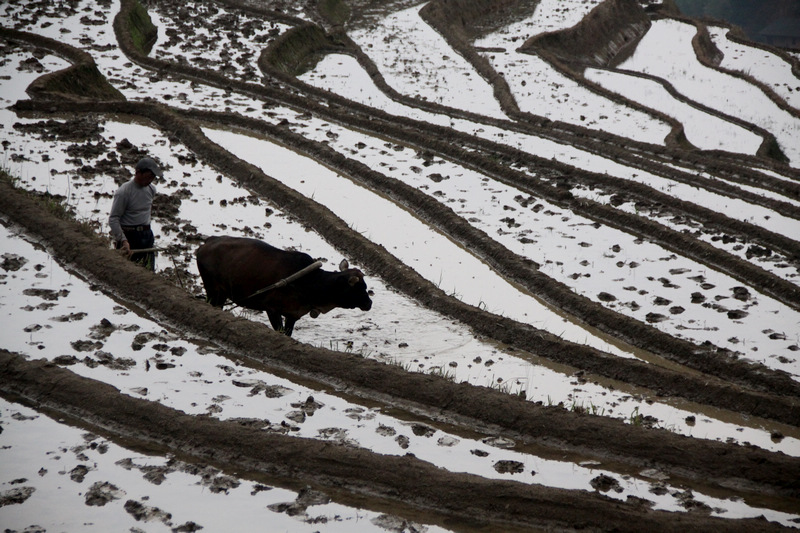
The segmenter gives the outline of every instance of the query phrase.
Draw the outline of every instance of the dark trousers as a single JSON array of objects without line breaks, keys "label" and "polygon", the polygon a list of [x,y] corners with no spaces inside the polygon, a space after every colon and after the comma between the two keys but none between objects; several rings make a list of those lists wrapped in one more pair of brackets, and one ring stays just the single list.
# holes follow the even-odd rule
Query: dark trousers
[{"label": "dark trousers", "polygon": [[[152,248],[154,245],[154,234],[149,226],[138,226],[134,227],[124,226],[122,228],[126,238],[128,240],[131,250]],[[151,271],[155,270],[155,252],[148,252],[144,253],[133,253],[130,260],[141,264]],[[117,246],[119,249],[119,242]]]}]

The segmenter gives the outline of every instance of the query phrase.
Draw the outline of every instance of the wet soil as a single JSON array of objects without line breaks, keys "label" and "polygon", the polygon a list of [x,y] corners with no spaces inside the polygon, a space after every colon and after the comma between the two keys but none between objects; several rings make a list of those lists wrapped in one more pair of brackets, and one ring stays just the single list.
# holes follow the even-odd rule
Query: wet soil
[{"label": "wet soil", "polygon": [[[674,338],[571,293],[568,288],[539,273],[536,265],[511,253],[433,199],[281,127],[227,113],[175,112],[165,105],[64,95],[51,88],[34,91],[36,99],[17,103],[17,110],[42,114],[36,134],[75,135],[75,158],[87,152],[108,154],[90,173],[129,167],[140,155],[133,146],[92,144],[95,115],[126,115],[149,121],[192,150],[202,160],[320,232],[330,242],[402,292],[430,308],[471,326],[478,335],[598,375],[646,388],[661,396],[683,398],[705,405],[800,427],[800,385],[787,375],[744,362],[713,346],[698,346]],[[412,373],[355,356],[299,344],[260,325],[213,308],[165,278],[142,270],[106,248],[104,242],[72,221],[57,217],[35,198],[1,180],[0,214],[43,242],[56,258],[112,293],[179,329],[215,342],[234,353],[380,403],[427,413],[429,417],[559,451],[572,452],[629,469],[657,468],[675,479],[745,494],[767,494],[791,503],[800,501],[800,460],[755,448],[682,437],[663,430],[537,405],[492,389],[454,383],[441,377]],[[774,527],[761,520],[721,521],[701,512],[678,514],[654,511],[642,502],[618,502],[602,495],[615,489],[614,479],[597,478],[593,495],[445,472],[411,457],[387,457],[352,448],[262,432],[241,424],[185,415],[162,406],[120,394],[116,389],[75,375],[62,368],[0,351],[0,392],[79,418],[107,433],[209,460],[235,470],[301,480],[340,494],[357,494],[444,515],[471,528],[594,528],[619,531],[709,529],[764,531]],[[133,4],[126,0],[114,26],[124,52],[147,68],[246,93],[271,104],[285,105],[457,161],[602,223],[623,228],[726,272],[791,306],[800,307],[798,287],[687,236],[605,206],[571,196],[568,185],[598,187],[687,216],[764,248],[800,258],[799,243],[615,178],[587,173],[449,130],[387,115],[306,86],[260,62],[269,82],[263,85],[230,79],[216,72],[154,59],[137,52],[122,21]],[[413,209],[418,216],[475,252],[499,272],[587,324],[693,370],[682,372],[631,360],[622,360],[462,303],[444,293],[315,202],[286,187],[208,141],[199,128],[204,122],[255,131],[300,151]],[[666,174],[663,161],[678,162],[689,170],[707,166],[759,182],[766,179],[731,160],[642,144],[578,128],[524,117],[519,123],[493,122],[615,156],[643,169]],[[87,59],[63,43],[4,29],[2,34],[49,49],[78,63]],[[157,215],[168,220],[175,207],[168,202],[156,206]],[[511,162],[535,168],[540,179],[512,169]],[[796,174],[778,163],[758,159],[757,164]],[[67,127],[46,117],[55,113],[69,118]],[[3,256],[4,265],[14,268],[20,258]],[[513,472],[517,464],[498,464],[498,471]],[[702,186],[711,186],[686,172],[686,179]],[[477,119],[462,111],[448,110],[453,116]],[[101,500],[106,492],[100,486],[93,494]]]}]

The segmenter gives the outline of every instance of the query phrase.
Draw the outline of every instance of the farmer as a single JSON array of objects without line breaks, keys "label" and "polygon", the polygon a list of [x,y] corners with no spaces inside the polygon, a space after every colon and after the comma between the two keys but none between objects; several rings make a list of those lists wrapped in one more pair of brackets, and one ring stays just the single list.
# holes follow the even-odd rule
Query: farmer
[{"label": "farmer", "polygon": [[156,177],[162,177],[163,173],[155,161],[149,157],[145,157],[136,164],[134,178],[120,186],[114,195],[108,222],[117,249],[123,250],[127,257],[153,271],[155,266],[155,253],[151,251],[143,253],[135,253],[135,250],[152,248],[154,244],[154,236],[150,226],[152,202],[156,193],[156,188],[152,183]]}]

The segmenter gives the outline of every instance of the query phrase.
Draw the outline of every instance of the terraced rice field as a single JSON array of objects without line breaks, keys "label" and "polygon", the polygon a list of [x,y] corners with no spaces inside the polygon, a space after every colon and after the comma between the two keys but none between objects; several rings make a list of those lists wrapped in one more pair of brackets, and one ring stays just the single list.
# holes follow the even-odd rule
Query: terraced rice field
[{"label": "terraced rice field", "polygon": [[[1,7],[0,117],[6,177],[0,181],[0,311],[4,323],[0,356],[0,521],[7,530],[257,531],[411,531],[712,529],[762,531],[800,525],[800,209],[798,61],[784,52],[735,40],[723,29],[623,1],[418,3],[164,2],[67,2],[8,2]],[[321,259],[329,271],[344,257],[365,273],[374,304],[369,312],[340,309],[298,322],[291,340],[273,331],[265,315],[231,306],[221,311],[207,304],[193,255],[212,234],[253,237]],[[152,222],[160,252],[155,275],[125,261],[109,245],[107,218],[113,193],[144,154],[163,166]],[[537,38],[546,32],[592,32],[616,9],[625,9],[642,24],[597,33],[584,56],[573,56]],[[625,58],[599,65],[597,60],[626,31],[637,33]],[[703,31],[720,55],[692,40]],[[156,29],[149,44],[145,13]]]}]

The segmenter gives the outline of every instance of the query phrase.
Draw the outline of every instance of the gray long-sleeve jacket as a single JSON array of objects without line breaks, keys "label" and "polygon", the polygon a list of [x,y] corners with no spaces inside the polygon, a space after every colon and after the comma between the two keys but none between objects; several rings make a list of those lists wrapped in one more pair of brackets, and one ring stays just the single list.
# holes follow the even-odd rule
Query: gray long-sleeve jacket
[{"label": "gray long-sleeve jacket", "polygon": [[133,179],[124,184],[115,192],[108,221],[115,242],[126,240],[121,226],[129,226],[146,225],[150,223],[152,203],[156,192],[155,186],[151,184],[145,187],[138,186]]}]

